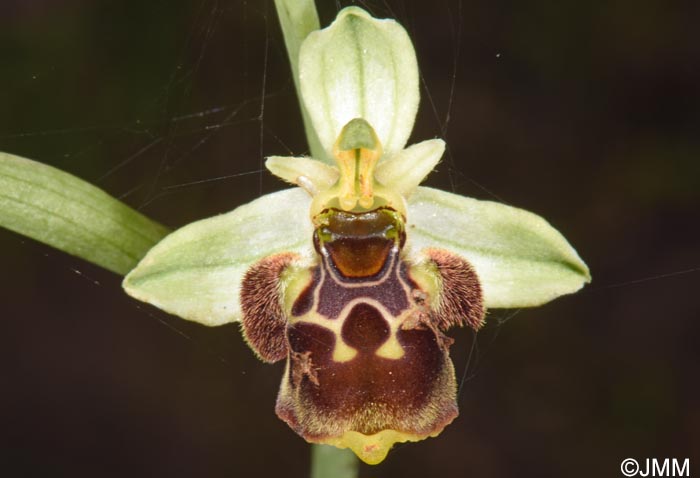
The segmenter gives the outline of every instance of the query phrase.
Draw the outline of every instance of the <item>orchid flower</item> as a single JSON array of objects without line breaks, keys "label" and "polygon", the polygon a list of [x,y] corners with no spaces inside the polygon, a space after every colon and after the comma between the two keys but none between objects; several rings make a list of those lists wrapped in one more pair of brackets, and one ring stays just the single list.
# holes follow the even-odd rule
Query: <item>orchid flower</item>
[{"label": "orchid flower", "polygon": [[307,441],[352,449],[365,463],[382,462],[394,442],[418,441],[439,434],[457,415],[455,372],[448,352],[453,340],[444,334],[450,327],[467,325],[478,331],[488,308],[534,307],[581,288],[591,278],[585,264],[561,234],[536,214],[494,202],[472,199],[419,185],[438,163],[446,147],[441,139],[431,139],[406,147],[419,105],[419,77],[415,52],[406,31],[394,20],[377,20],[358,7],[343,9],[328,28],[311,33],[301,45],[298,61],[298,81],[304,107],[323,151],[315,157],[269,157],[265,166],[294,187],[259,198],[228,213],[189,224],[160,241],[123,280],[126,293],[183,318],[211,326],[239,321],[246,341],[261,360],[268,362],[287,361],[275,409],[279,417]]}]

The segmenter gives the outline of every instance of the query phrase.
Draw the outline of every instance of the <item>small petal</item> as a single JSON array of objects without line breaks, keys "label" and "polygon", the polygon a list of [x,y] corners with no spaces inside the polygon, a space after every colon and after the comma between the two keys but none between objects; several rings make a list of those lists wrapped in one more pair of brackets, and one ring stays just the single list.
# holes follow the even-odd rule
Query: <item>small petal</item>
[{"label": "small petal", "polygon": [[512,308],[538,306],[562,295],[575,292],[591,279],[588,268],[565,238],[542,218],[530,212],[493,202],[476,200],[425,187],[418,187],[408,202],[407,236],[413,253],[417,258],[423,249],[437,247],[460,255],[472,264],[480,280],[484,296],[484,305],[488,308]]},{"label": "small petal", "polygon": [[299,75],[302,97],[328,158],[333,158],[332,149],[343,127],[353,118],[363,118],[375,129],[388,158],[403,148],[412,130],[419,101],[418,74],[417,62],[412,44],[405,30],[393,20],[376,20],[359,7],[348,7],[341,11],[332,25],[327,28],[310,34],[301,46],[299,62]]},{"label": "small petal", "polygon": [[272,156],[267,159],[265,165],[268,170],[280,178],[288,182],[302,187],[307,190],[310,194],[314,195],[321,191],[328,189],[336,183],[339,177],[338,169],[320,161],[311,158],[301,157],[288,157]]},{"label": "small petal", "polygon": [[212,326],[241,320],[240,289],[244,275],[251,266],[266,257],[283,251],[308,256],[312,251],[311,237],[313,232],[308,216],[310,198],[303,190],[295,188],[267,195],[227,213],[190,224],[169,235],[149,251],[137,267],[128,274],[123,283],[123,287],[129,295],[186,319]]},{"label": "small petal", "polygon": [[415,144],[401,151],[387,160],[380,163],[377,167],[375,177],[381,184],[405,197],[409,197],[414,190],[437,165],[445,150],[445,142],[439,139],[434,139]]}]

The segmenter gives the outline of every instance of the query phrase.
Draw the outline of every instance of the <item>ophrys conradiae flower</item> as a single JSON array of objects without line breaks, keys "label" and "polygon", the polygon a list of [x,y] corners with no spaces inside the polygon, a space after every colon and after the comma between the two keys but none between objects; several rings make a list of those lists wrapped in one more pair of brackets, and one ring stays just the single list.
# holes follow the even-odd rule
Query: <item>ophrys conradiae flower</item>
[{"label": "ophrys conradiae flower", "polygon": [[395,21],[374,19],[359,8],[343,9],[331,27],[311,34],[302,44],[299,62],[299,81],[304,104],[323,149],[322,158],[268,158],[267,167],[275,174],[299,187],[269,194],[231,212],[185,226],[157,244],[123,282],[128,294],[182,317],[212,326],[240,320],[246,341],[264,362],[287,361],[277,402],[276,413],[307,441],[350,448],[368,464],[382,461],[394,443],[419,440],[436,435],[457,416],[455,373],[448,352],[452,340],[444,334],[451,326],[481,327],[487,307],[524,307],[540,305],[560,295],[574,292],[590,279],[587,268],[563,236],[537,215],[497,203],[480,201],[418,185],[440,160],[445,144],[437,138],[406,147],[418,106],[418,72],[413,48],[405,31]]}]

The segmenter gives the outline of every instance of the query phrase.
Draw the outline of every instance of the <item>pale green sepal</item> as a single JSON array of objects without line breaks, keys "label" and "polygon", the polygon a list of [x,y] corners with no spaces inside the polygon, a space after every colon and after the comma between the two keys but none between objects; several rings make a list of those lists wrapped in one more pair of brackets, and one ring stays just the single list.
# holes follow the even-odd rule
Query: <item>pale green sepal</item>
[{"label": "pale green sepal", "polygon": [[290,157],[272,156],[267,159],[265,163],[266,168],[275,175],[289,183],[301,186],[312,194],[316,194],[320,191],[327,189],[334,185],[337,181],[339,177],[339,173],[338,169],[320,161],[311,158],[303,157]]},{"label": "pale green sepal", "polygon": [[418,69],[414,50],[411,41],[403,27],[393,20],[376,20],[359,7],[349,7],[342,10],[328,28],[309,34],[301,46],[299,62],[299,76],[302,96],[319,138],[329,158],[333,157],[332,148],[343,127],[353,118],[363,118],[374,128],[382,144],[385,154],[389,157],[403,149],[413,127],[419,99]]},{"label": "pale green sepal", "polygon": [[154,247],[139,264],[124,280],[123,287],[129,295],[183,318],[211,326],[219,325],[241,319],[239,292],[243,276],[251,265],[272,254],[284,252],[296,252],[308,258],[312,251],[312,229],[308,214],[311,199],[302,189],[295,188],[266,195],[231,212],[192,223],[172,233]]},{"label": "pale green sepal", "polygon": [[380,163],[377,167],[375,174],[377,181],[388,188],[408,198],[414,190],[437,165],[445,150],[445,142],[439,139],[434,139],[415,144],[403,150],[387,160]]},{"label": "pale green sepal", "polygon": [[559,296],[575,292],[591,279],[588,268],[565,238],[544,219],[530,212],[494,202],[477,200],[425,187],[418,187],[408,202],[409,214],[406,231],[412,255],[418,258],[421,249],[429,247],[441,248],[460,255],[473,265],[482,285],[486,308],[513,308],[539,306]]},{"label": "pale green sepal", "polygon": [[122,275],[131,270],[152,246],[169,232],[165,227],[153,221],[96,187],[72,175],[47,165],[9,154],[0,153],[0,226],[19,233]]}]

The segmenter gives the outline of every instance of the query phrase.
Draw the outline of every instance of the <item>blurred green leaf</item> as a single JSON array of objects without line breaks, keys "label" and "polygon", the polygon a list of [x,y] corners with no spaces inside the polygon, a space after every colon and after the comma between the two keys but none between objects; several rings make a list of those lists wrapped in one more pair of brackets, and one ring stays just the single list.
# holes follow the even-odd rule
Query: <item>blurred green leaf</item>
[{"label": "blurred green leaf", "polygon": [[151,220],[93,185],[74,176],[50,166],[6,153],[0,153],[0,226],[11,230],[103,267],[113,272],[123,275],[133,268],[152,246],[168,233],[167,228]]}]

